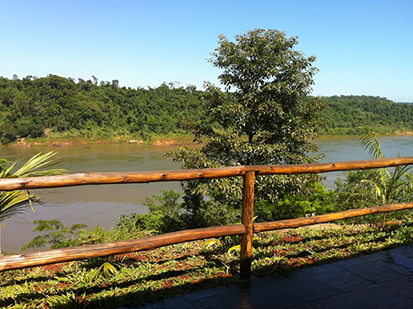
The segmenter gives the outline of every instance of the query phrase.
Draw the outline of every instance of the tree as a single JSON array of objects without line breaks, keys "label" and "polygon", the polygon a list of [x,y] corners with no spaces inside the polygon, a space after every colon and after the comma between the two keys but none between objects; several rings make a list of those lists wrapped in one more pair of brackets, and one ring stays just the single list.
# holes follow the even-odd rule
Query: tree
[{"label": "tree", "polygon": [[[19,168],[16,168],[17,162],[10,164],[6,159],[0,159],[0,178],[12,178],[33,177],[42,176],[59,175],[67,171],[63,169],[55,169],[41,170],[56,163],[56,161],[50,159],[57,153],[51,152],[44,154],[40,153],[34,156]],[[24,211],[30,205],[33,210],[32,202],[39,202],[39,197],[36,196],[27,191],[19,190],[6,192],[4,191],[0,191],[0,228],[2,222]],[[1,253],[1,230],[0,232],[0,255]]]},{"label": "tree", "polygon": [[[225,88],[225,92],[210,83],[205,84],[206,91],[205,98],[207,120],[197,123],[189,121],[184,125],[194,133],[196,142],[207,143],[200,149],[182,148],[178,151],[168,153],[169,157],[182,164],[183,169],[246,165],[273,164],[299,164],[316,162],[308,154],[316,151],[317,147],[312,141],[317,135],[317,127],[322,121],[319,113],[323,106],[319,99],[302,99],[310,93],[314,75],[318,70],[313,66],[314,56],[307,57],[293,48],[298,42],[296,37],[287,38],[283,31],[255,29],[245,34],[235,36],[235,42],[231,42],[223,35],[219,35],[219,45],[209,60],[214,66],[224,70],[218,78]],[[216,208],[225,211],[240,208],[242,196],[241,178],[206,181],[193,181],[183,183],[186,214],[194,216],[196,220],[203,221],[203,206],[211,209],[211,202],[204,203],[203,195],[207,195],[215,202]],[[266,176],[256,179],[256,208],[259,216],[260,207],[270,208],[274,218],[278,215],[275,205],[279,199],[288,194],[299,194],[311,191],[311,184],[318,180],[317,176]]]}]

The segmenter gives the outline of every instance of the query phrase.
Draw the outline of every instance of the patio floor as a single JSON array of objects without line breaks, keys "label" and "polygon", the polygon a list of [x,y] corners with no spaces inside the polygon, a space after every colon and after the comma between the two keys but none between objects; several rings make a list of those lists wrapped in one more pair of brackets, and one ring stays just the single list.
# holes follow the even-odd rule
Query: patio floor
[{"label": "patio floor", "polygon": [[230,285],[200,291],[176,297],[169,298],[153,303],[148,303],[142,306],[126,307],[120,307],[117,309],[145,309],[166,308],[170,309],[203,308],[235,308],[239,309],[260,308],[273,308],[298,309],[323,308],[330,309],[381,308],[386,309],[413,308],[413,246],[410,245],[361,257],[294,271],[288,276],[281,275],[249,280]]}]

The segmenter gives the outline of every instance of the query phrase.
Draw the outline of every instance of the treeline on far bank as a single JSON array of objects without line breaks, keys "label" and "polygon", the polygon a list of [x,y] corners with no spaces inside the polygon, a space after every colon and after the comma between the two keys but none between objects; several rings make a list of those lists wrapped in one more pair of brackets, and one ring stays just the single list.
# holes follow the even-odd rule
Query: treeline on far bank
[{"label": "treeline on far bank", "polygon": [[[0,77],[0,144],[14,143],[18,138],[39,138],[43,137],[66,138],[78,138],[106,140],[119,136],[146,140],[154,135],[187,134],[180,124],[186,119],[203,120],[203,106],[202,101],[203,91],[197,90],[195,86],[179,87],[172,83],[161,85],[155,88],[132,88],[120,87],[117,79],[110,82],[99,82],[97,78],[89,80],[66,78],[55,75],[49,75],[43,78],[28,76],[20,79],[16,76],[11,79]],[[320,127],[320,135],[334,135],[357,134],[367,125],[378,133],[393,133],[397,131],[413,131],[413,104],[393,102],[384,98],[369,96],[334,96],[321,98],[326,105],[322,113],[327,125]]]}]

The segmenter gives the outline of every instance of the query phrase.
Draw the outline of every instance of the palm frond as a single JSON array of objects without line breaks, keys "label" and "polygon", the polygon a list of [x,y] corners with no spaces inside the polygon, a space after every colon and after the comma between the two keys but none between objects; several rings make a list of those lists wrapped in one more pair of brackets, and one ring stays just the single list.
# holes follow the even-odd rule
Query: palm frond
[{"label": "palm frond", "polygon": [[[13,171],[15,168],[18,162],[14,162],[8,167],[0,170],[0,178],[8,178],[31,177],[42,176],[59,175],[68,172],[63,169],[38,170],[46,168],[58,162],[50,159],[57,154],[54,152],[49,152],[45,154],[39,153],[30,159],[21,167],[16,171]],[[40,202],[40,199],[28,191],[18,191],[4,192],[0,191],[0,222],[12,217],[17,214],[22,213],[29,205],[34,212],[33,202]]]},{"label": "palm frond", "polygon": [[[413,166],[403,165],[405,166],[398,166],[393,169],[385,168],[380,169],[380,183],[376,184],[376,196],[381,196],[383,205],[398,201],[398,194],[403,190],[409,185],[404,178],[408,173]],[[375,159],[381,159],[385,157],[381,151],[381,146],[375,134],[370,129],[366,127],[367,133],[359,138],[359,141],[364,148],[369,151],[370,156],[371,156]]]},{"label": "palm frond", "polygon": [[370,156],[374,158],[375,159],[381,159],[385,158],[381,151],[381,146],[374,132],[373,132],[368,128],[366,126],[367,133],[363,135],[358,139],[360,143],[364,149],[368,150]]},{"label": "palm frond", "polygon": [[17,161],[12,164],[12,165],[7,168],[0,171],[0,178],[6,178],[10,177],[11,173],[12,174],[11,172],[16,165],[17,163]]},{"label": "palm frond", "polygon": [[49,160],[57,154],[54,152],[49,152],[45,154],[39,153],[34,156],[30,159],[19,169],[11,174],[9,177],[32,177],[45,176],[58,175],[63,174],[68,172],[63,169],[52,169],[40,171],[37,169],[50,167],[58,162],[57,160]]},{"label": "palm frond", "polygon": [[1,222],[23,212],[27,207],[29,205],[33,202],[37,202],[40,200],[36,196],[24,191],[12,191],[8,192],[0,192],[0,222]]},{"label": "palm frond", "polygon": [[387,182],[386,199],[387,203],[389,203],[393,202],[392,196],[393,197],[410,184],[404,181],[403,182],[403,178],[406,174],[412,167],[412,166],[405,165],[403,166],[397,166],[394,170],[390,175]]}]

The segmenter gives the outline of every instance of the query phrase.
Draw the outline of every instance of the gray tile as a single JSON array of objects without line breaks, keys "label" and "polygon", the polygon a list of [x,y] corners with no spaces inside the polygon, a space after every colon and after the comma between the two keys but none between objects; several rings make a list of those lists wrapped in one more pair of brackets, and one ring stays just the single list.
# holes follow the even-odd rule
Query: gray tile
[{"label": "gray tile", "polygon": [[349,267],[342,268],[347,271],[363,278],[370,281],[375,284],[382,283],[388,281],[392,281],[397,279],[400,280],[406,277],[399,273],[387,268],[381,266],[374,263],[369,262],[366,264],[361,264]]},{"label": "gray tile", "polygon": [[371,286],[355,291],[349,293],[348,295],[362,302],[364,302],[376,308],[381,309],[386,309],[390,308],[394,309],[399,308],[413,308],[413,300],[406,297],[383,287],[376,285],[371,285]]},{"label": "gray tile", "polygon": [[366,309],[375,308],[363,302],[358,300],[345,294],[341,294],[332,297],[323,299],[313,302],[310,303],[311,306],[318,309],[332,309],[330,308],[339,309]]},{"label": "gray tile", "polygon": [[329,272],[325,272],[311,275],[313,278],[317,279],[326,283],[338,289],[343,292],[347,293],[358,289],[363,288],[372,283],[371,282],[363,278],[345,270],[340,268],[338,268]]},{"label": "gray tile", "polygon": [[242,298],[247,300],[257,308],[270,308],[285,309],[305,304],[303,300],[293,295],[284,289],[277,285],[278,279],[273,277],[269,277],[253,282],[245,282],[238,284],[233,287],[239,287],[239,292]]},{"label": "gray tile", "polygon": [[[140,306],[132,307],[127,307],[127,309],[182,309],[195,309],[195,308],[192,304],[182,297],[170,297],[172,298],[167,298],[160,301],[145,304]],[[125,307],[121,307],[121,308],[125,308],[126,309]]]},{"label": "gray tile", "polygon": [[317,266],[305,268],[301,270],[303,272],[309,275],[332,272],[342,269],[332,264],[326,264],[324,265]]},{"label": "gray tile", "polygon": [[413,271],[413,259],[410,257],[405,255],[405,254],[390,253],[388,254],[389,256],[388,261],[392,262],[397,265],[407,269],[407,270],[412,271]]},{"label": "gray tile", "polygon": [[407,297],[408,298],[413,299],[413,274],[412,276],[405,278],[401,280],[396,280],[388,282],[382,284],[380,285],[396,293],[398,293]]},{"label": "gray tile", "polygon": [[213,296],[192,301],[191,300],[191,304],[196,308],[217,308],[240,309],[238,308],[247,309],[251,309],[255,308],[248,300],[237,295],[227,295],[225,296]]},{"label": "gray tile", "polygon": [[336,262],[332,263],[334,266],[346,269],[348,268],[370,263],[367,260],[359,258],[350,258],[352,259],[343,260]]},{"label": "gray tile", "polygon": [[239,288],[235,285],[227,286],[210,289],[204,291],[200,291],[188,294],[183,297],[195,307],[193,308],[227,308],[229,309],[234,308],[234,309],[238,308],[249,309],[255,307],[240,293]]},{"label": "gray tile", "polygon": [[386,253],[382,252],[378,252],[378,253],[371,254],[359,257],[360,259],[365,260],[371,262],[379,261],[382,260],[386,260],[388,256]]},{"label": "gray tile", "polygon": [[277,280],[277,284],[291,294],[301,299],[306,302],[310,302],[340,294],[343,292],[334,287],[305,273],[300,271],[296,271],[289,277],[281,278]]},{"label": "gray tile", "polygon": [[225,295],[229,294],[233,292],[230,285],[226,285],[228,286],[222,286],[199,291],[190,293],[185,295],[184,298],[188,300],[189,301],[197,301],[195,300],[211,297],[215,297],[218,295]]},{"label": "gray tile", "polygon": [[406,245],[408,246],[404,246],[396,248],[390,250],[384,251],[384,253],[389,252],[391,252],[395,254],[400,254],[412,257],[413,255],[413,245]]},{"label": "gray tile", "polygon": [[301,304],[303,305],[299,305],[294,307],[288,308],[291,309],[314,309],[314,307],[308,304]]},{"label": "gray tile", "polygon": [[[374,262],[375,264],[391,270],[401,274],[405,276],[409,276],[413,274],[413,271],[409,269],[409,268],[402,264],[397,260],[393,260],[392,256],[388,255],[386,255],[386,257],[381,260],[376,261]],[[411,262],[413,263],[413,259]],[[410,266],[412,265],[407,265]]]}]

